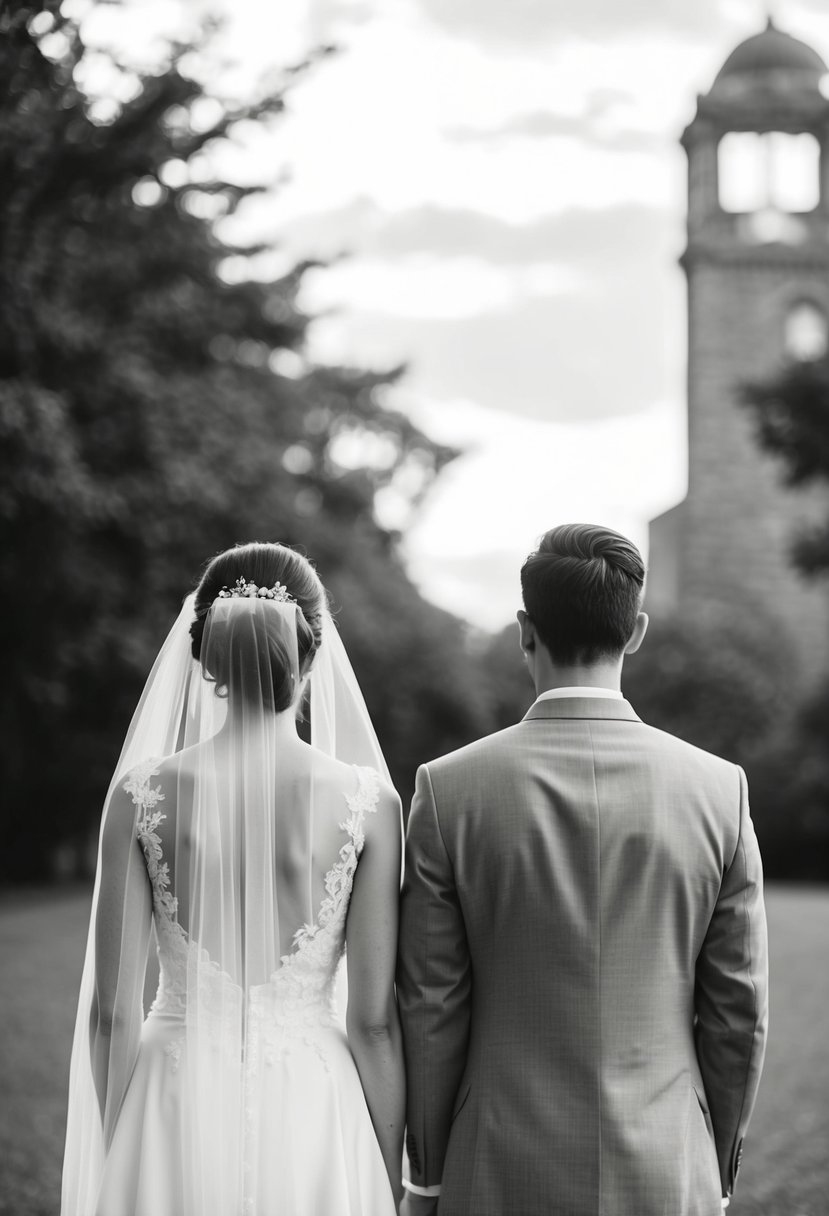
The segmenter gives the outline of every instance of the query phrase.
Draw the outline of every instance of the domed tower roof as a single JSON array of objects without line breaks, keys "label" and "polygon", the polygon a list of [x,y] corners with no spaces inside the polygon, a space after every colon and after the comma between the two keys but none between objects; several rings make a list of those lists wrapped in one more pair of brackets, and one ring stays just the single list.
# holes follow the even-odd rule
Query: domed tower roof
[{"label": "domed tower roof", "polygon": [[712,95],[721,95],[758,86],[818,90],[821,78],[827,73],[827,67],[820,55],[805,43],[778,29],[769,16],[767,26],[762,32],[747,39],[738,45],[728,57],[716,77],[711,90]]}]

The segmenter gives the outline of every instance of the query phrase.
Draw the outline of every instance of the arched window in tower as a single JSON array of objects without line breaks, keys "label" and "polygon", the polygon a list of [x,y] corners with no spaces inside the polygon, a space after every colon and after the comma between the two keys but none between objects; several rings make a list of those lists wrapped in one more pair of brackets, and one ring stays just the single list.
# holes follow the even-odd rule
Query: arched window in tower
[{"label": "arched window in tower", "polygon": [[811,211],[818,205],[820,193],[819,177],[820,147],[814,136],[804,133],[794,135],[774,131],[765,133],[733,132],[722,137],[718,149],[719,204],[726,212],[743,213],[774,211],[794,213]]},{"label": "arched window in tower", "polygon": [[823,310],[810,301],[800,301],[789,310],[784,323],[784,344],[786,352],[792,359],[801,362],[810,362],[820,359],[826,354],[829,347],[829,328],[826,315]]}]

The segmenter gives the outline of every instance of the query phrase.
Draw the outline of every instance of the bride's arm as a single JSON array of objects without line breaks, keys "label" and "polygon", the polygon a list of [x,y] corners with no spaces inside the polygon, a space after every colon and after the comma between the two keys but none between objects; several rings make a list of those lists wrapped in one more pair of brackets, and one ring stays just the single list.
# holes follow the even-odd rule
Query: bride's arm
[{"label": "bride's arm", "polygon": [[390,787],[382,788],[377,813],[367,821],[365,843],[356,872],[347,921],[348,1008],[346,1021],[350,1044],[396,1202],[402,1199],[401,1173],[405,1116],[405,1079],[402,1042],[394,984],[397,951],[398,911],[402,845],[400,800]]},{"label": "bride's arm", "polygon": [[135,835],[135,807],[124,791],[116,791],[107,810],[101,841],[100,882],[95,917],[95,981],[90,1020],[90,1050],[93,1076],[104,1130],[104,1144],[108,1146],[132,1068],[143,1018],[143,988],[151,926],[151,891],[141,847]]}]

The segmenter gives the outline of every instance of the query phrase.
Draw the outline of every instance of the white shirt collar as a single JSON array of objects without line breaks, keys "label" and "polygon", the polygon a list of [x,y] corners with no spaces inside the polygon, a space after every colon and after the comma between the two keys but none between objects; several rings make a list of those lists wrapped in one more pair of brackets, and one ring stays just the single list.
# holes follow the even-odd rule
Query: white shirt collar
[{"label": "white shirt collar", "polygon": [[620,700],[625,700],[622,692],[616,689],[588,686],[572,686],[570,687],[559,687],[543,691],[536,699],[536,703],[545,700],[579,697],[585,697]]}]

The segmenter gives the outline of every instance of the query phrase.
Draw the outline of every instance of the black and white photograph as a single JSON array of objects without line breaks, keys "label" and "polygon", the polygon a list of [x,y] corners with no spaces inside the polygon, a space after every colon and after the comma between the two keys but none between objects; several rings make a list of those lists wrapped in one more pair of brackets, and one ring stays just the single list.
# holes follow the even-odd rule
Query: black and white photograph
[{"label": "black and white photograph", "polygon": [[828,1216],[829,1189],[829,9],[817,0],[0,0],[0,789],[0,1216]]}]

